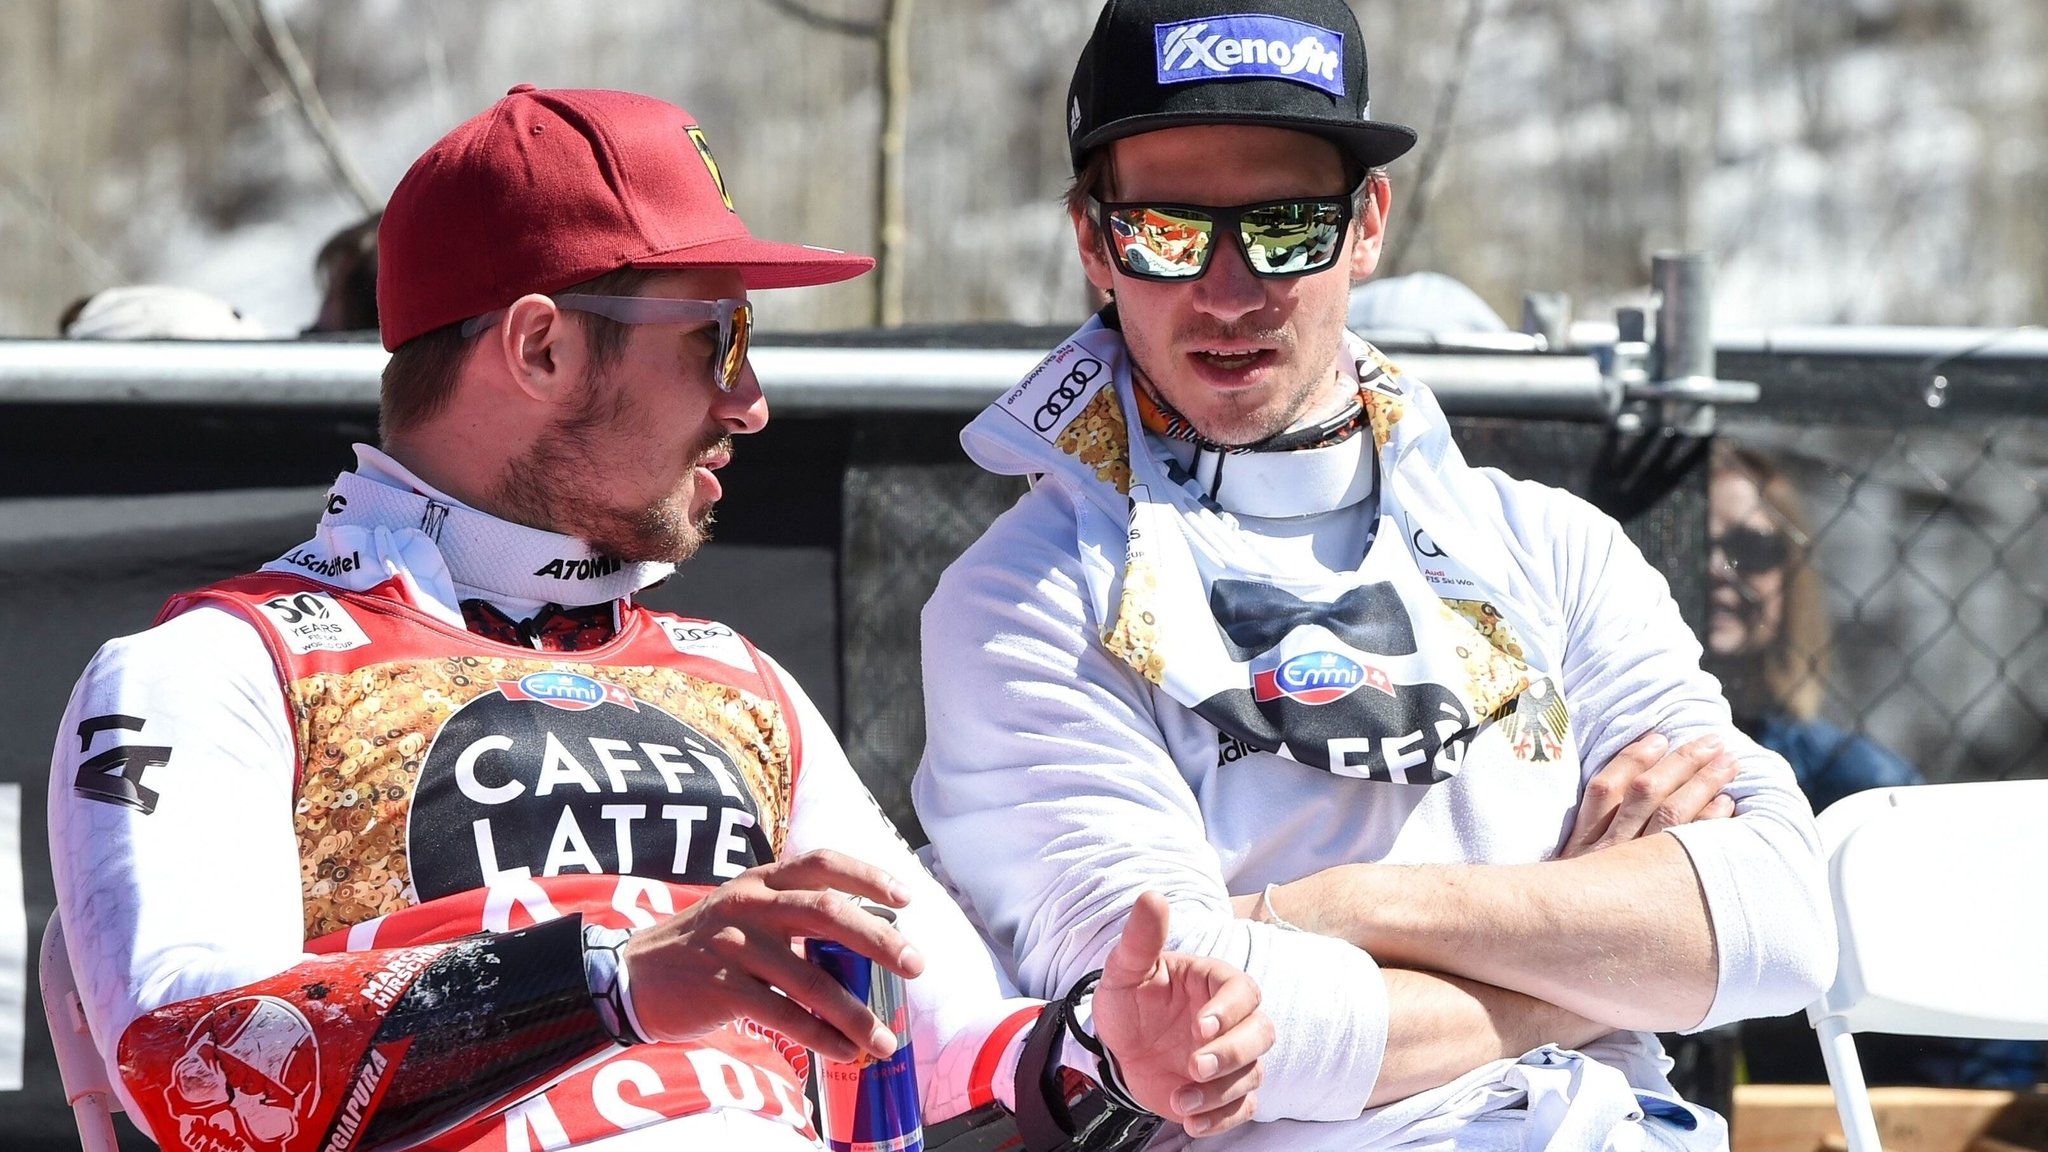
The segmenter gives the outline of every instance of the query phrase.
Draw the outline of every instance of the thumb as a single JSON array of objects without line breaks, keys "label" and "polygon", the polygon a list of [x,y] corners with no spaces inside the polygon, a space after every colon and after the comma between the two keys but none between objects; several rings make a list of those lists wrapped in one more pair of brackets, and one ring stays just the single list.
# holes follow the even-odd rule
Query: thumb
[{"label": "thumb", "polygon": [[1126,922],[1122,934],[1105,963],[1103,983],[1114,985],[1137,984],[1148,978],[1158,964],[1165,947],[1170,908],[1166,899],[1157,892],[1142,893]]}]

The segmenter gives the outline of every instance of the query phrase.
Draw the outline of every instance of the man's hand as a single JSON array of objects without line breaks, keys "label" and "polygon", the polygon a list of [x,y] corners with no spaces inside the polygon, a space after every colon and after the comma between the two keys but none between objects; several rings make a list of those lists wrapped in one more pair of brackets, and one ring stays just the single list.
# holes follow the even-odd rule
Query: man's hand
[{"label": "man's hand", "polygon": [[1170,906],[1162,895],[1142,894],[1108,960],[1093,998],[1093,1018],[1099,1037],[1113,1055],[1131,1093],[1147,1109],[1183,1125],[1192,1136],[1214,1135],[1249,1120],[1256,1105],[1256,1089],[1263,1074],[1259,1060],[1275,1040],[1272,1024],[1258,1009],[1259,991],[1251,977],[1218,960],[1164,952]]},{"label": "man's hand", "polygon": [[909,979],[923,970],[923,958],[890,923],[862,909],[842,892],[894,907],[905,906],[909,894],[885,872],[837,852],[821,850],[744,871],[684,911],[635,934],[623,949],[636,1016],[654,1040],[679,1041],[702,1037],[736,1018],[750,1019],[831,1060],[851,1061],[863,1052],[884,1059],[895,1050],[894,1034],[837,982],[791,949],[795,936],[837,941]]},{"label": "man's hand", "polygon": [[1698,820],[1731,817],[1735,810],[1734,800],[1722,791],[1737,775],[1737,763],[1717,736],[1700,737],[1673,751],[1666,737],[1653,732],[1624,748],[1586,784],[1571,835],[1558,855],[1560,859],[1572,858]]}]

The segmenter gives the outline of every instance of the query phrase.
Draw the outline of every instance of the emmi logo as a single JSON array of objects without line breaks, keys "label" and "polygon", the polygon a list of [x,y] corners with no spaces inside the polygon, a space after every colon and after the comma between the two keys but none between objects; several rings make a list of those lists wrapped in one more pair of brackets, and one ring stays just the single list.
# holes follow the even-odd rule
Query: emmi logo
[{"label": "emmi logo", "polygon": [[1363,686],[1371,686],[1391,696],[1393,692],[1391,680],[1383,670],[1362,665],[1340,653],[1324,651],[1300,654],[1275,667],[1254,673],[1253,698],[1262,703],[1285,697],[1310,705],[1323,705],[1342,699]]},{"label": "emmi logo", "polygon": [[500,681],[498,685],[500,693],[508,699],[534,701],[565,711],[578,712],[585,711],[611,702],[637,712],[637,704],[624,689],[577,673],[553,671],[532,673],[515,682]]}]

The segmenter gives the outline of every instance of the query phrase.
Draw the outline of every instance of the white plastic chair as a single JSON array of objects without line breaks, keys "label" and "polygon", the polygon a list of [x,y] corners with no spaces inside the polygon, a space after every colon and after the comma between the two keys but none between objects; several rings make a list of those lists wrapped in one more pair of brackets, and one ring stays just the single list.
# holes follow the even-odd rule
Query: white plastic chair
[{"label": "white plastic chair", "polygon": [[1852,1035],[1861,1031],[1974,1038],[2048,1039],[2048,821],[2048,779],[1885,788],[1854,794],[1829,807],[1818,819],[1839,939],[1839,966],[1833,985],[1807,1012],[1817,1032],[1849,1152],[1880,1152],[1878,1132]]},{"label": "white plastic chair", "polygon": [[45,1012],[66,1097],[73,1109],[83,1152],[118,1152],[112,1113],[122,1109],[108,1079],[105,1063],[87,1025],[58,914],[53,912],[44,931],[40,948],[39,983]]}]

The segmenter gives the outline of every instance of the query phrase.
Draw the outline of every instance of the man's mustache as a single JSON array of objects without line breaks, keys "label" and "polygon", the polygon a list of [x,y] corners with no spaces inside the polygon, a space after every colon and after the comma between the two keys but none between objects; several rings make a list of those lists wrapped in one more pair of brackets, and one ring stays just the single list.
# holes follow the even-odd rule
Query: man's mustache
[{"label": "man's mustache", "polygon": [[691,462],[693,467],[716,455],[726,455],[729,461],[734,454],[734,440],[730,434],[720,434],[691,456]]},{"label": "man's mustache", "polygon": [[1181,343],[1248,343],[1268,345],[1284,350],[1291,350],[1295,342],[1286,327],[1265,327],[1249,324],[1205,324],[1186,325],[1178,332]]}]

